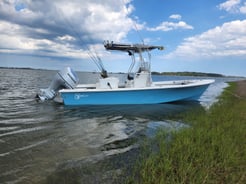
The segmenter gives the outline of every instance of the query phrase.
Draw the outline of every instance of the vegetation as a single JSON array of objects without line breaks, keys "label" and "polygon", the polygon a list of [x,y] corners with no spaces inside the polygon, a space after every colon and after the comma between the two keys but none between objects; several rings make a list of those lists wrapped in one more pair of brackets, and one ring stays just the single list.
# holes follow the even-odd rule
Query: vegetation
[{"label": "vegetation", "polygon": [[163,183],[238,183],[246,183],[246,122],[246,102],[245,97],[241,98],[234,94],[236,87],[236,83],[232,83],[224,92],[217,103],[211,107],[208,111],[202,110],[195,110],[179,116],[187,122],[191,122],[190,128],[185,128],[181,130],[170,132],[164,130],[160,130],[156,137],[151,140],[146,141],[142,147],[142,153],[136,165],[133,175],[128,181],[128,183],[154,184]]}]

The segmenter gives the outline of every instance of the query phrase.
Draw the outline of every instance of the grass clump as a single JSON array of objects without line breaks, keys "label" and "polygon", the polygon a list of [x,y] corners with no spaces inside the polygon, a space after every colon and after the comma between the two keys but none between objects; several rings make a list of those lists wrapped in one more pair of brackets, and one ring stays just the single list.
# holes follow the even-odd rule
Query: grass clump
[{"label": "grass clump", "polygon": [[246,183],[246,99],[233,95],[236,90],[236,83],[231,83],[221,96],[218,102],[207,111],[200,110],[196,110],[187,113],[182,117],[185,122],[191,122],[191,127],[169,133],[161,129],[154,139],[150,140],[146,143],[136,166],[135,171],[128,183],[154,184],[159,183],[232,183]]}]

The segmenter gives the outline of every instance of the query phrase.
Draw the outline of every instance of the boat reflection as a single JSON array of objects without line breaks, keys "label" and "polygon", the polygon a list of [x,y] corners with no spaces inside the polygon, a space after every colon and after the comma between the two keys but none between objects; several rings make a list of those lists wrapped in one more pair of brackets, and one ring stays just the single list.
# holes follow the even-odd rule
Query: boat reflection
[{"label": "boat reflection", "polygon": [[198,102],[184,101],[183,102],[173,103],[160,104],[142,105],[106,105],[96,106],[98,105],[92,106],[62,106],[63,109],[64,107],[64,115],[66,116],[79,117],[92,117],[111,116],[109,117],[116,116],[123,116],[127,118],[142,118],[158,120],[158,119],[163,118],[170,115],[174,115],[181,112],[194,108],[204,108]]}]

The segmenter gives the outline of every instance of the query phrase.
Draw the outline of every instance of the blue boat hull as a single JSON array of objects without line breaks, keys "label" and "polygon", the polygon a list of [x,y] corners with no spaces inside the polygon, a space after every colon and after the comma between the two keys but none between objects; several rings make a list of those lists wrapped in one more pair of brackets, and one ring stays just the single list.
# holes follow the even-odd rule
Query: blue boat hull
[{"label": "blue boat hull", "polygon": [[105,105],[128,104],[155,104],[173,102],[177,101],[190,100],[197,100],[207,88],[210,84],[202,84],[204,85],[192,86],[186,86],[174,88],[155,88],[133,89],[122,89],[101,91],[85,90],[75,90],[61,91],[61,96],[65,105]]}]

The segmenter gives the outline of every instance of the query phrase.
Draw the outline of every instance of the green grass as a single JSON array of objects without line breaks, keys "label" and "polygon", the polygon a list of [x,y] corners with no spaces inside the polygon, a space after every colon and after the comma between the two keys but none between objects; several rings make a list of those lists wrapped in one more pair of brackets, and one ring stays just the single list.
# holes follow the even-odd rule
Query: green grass
[{"label": "green grass", "polygon": [[191,127],[169,133],[164,130],[159,131],[155,138],[146,141],[142,147],[142,152],[136,164],[133,175],[128,179],[127,183],[155,184],[160,183],[200,183],[246,183],[246,100],[232,95],[236,88],[236,83],[231,83],[229,87],[222,94],[218,102],[207,111],[199,109],[181,115],[183,120],[190,123]]}]

